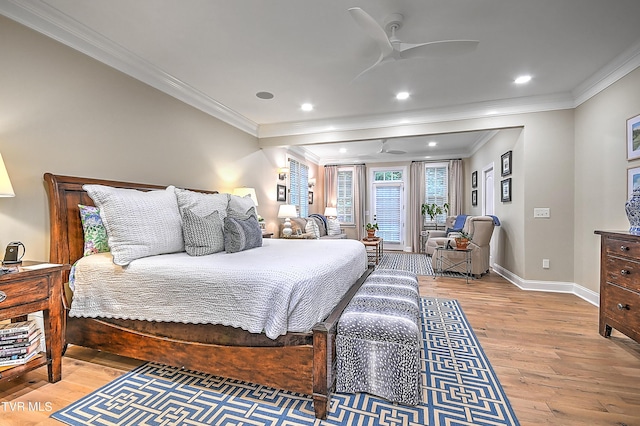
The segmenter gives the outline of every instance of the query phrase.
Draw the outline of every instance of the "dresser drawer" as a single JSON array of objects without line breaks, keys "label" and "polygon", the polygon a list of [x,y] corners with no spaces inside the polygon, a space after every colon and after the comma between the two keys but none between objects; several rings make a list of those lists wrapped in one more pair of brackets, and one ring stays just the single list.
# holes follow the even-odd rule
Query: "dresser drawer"
[{"label": "dresser drawer", "polygon": [[612,238],[614,237],[605,238],[605,246],[606,254],[610,255],[628,257],[636,259],[640,258],[640,242],[631,240]]},{"label": "dresser drawer", "polygon": [[[47,299],[49,293],[48,280],[44,277],[20,281],[16,281],[4,284],[0,282],[0,291],[4,294],[5,298],[0,304],[0,310],[33,302]],[[0,299],[2,299],[2,295],[0,295]]]},{"label": "dresser drawer", "polygon": [[632,260],[619,257],[607,256],[605,260],[605,271],[606,281],[636,291],[640,291],[640,263]]},{"label": "dresser drawer", "polygon": [[628,290],[611,284],[606,284],[602,289],[600,312],[607,318],[620,325],[615,327],[620,329],[627,334],[630,332],[636,334],[640,333],[640,294]]}]

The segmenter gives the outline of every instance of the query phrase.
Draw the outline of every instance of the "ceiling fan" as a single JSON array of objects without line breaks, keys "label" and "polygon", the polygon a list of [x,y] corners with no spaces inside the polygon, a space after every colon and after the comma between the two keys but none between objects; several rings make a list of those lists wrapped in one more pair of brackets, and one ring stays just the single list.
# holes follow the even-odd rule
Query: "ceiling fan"
[{"label": "ceiling fan", "polygon": [[383,138],[381,147],[379,152],[377,153],[382,153],[399,155],[406,154],[406,151],[389,149],[387,145],[388,140]]},{"label": "ceiling fan", "polygon": [[396,37],[396,31],[403,26],[403,15],[398,13],[390,15],[385,21],[384,29],[369,14],[360,8],[354,7],[348,10],[352,17],[365,33],[376,41],[381,52],[377,61],[358,75],[356,79],[377,66],[390,61],[430,57],[439,57],[459,55],[471,52],[477,48],[479,41],[475,40],[445,40],[421,43],[405,43]]}]

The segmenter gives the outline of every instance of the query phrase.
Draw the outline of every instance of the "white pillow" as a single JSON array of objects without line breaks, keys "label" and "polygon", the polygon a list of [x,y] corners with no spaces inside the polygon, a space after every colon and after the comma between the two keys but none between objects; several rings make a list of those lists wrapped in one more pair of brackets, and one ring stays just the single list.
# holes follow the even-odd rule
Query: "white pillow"
[{"label": "white pillow", "polygon": [[160,254],[184,251],[184,244],[182,232],[182,222],[173,185],[163,190],[151,191],[147,192],[130,189],[125,189],[99,185],[84,185],[83,188],[89,195],[100,210],[100,214],[108,235],[108,241],[115,264],[125,266],[135,259]]},{"label": "white pillow", "polygon": [[230,194],[229,197],[229,202],[227,211],[227,215],[235,217],[244,219],[248,216],[255,216],[257,220],[257,215],[256,211],[255,204],[250,196],[248,195],[241,197],[236,195]]},{"label": "white pillow", "polygon": [[309,218],[307,221],[305,228],[305,232],[311,234],[317,239],[320,237],[320,233],[319,228],[317,224],[313,219]]},{"label": "white pillow", "polygon": [[203,217],[209,216],[212,212],[217,211],[221,219],[224,219],[229,201],[229,194],[224,193],[220,194],[210,194],[202,193],[180,188],[175,188],[175,192],[177,199],[179,209],[181,212],[185,208],[189,209],[193,213],[198,216]]},{"label": "white pillow", "polygon": [[330,236],[337,236],[342,234],[340,223],[337,219],[329,218],[327,220],[327,234]]}]

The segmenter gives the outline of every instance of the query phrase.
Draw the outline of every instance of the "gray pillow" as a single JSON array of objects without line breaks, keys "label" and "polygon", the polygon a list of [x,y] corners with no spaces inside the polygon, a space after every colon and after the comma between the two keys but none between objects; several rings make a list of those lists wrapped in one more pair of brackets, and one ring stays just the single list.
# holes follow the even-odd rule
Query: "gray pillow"
[{"label": "gray pillow", "polygon": [[133,260],[147,256],[184,251],[184,242],[182,232],[182,222],[173,186],[168,187],[164,190],[145,191],[117,188],[101,185],[84,185],[83,188],[89,195],[100,210],[100,215],[107,231],[109,247],[115,264],[123,266],[127,265]]},{"label": "gray pillow", "polygon": [[224,239],[225,251],[229,253],[234,253],[262,246],[262,231],[255,216],[249,216],[243,219],[231,216],[227,216],[224,220]]},{"label": "gray pillow", "polygon": [[224,250],[223,220],[216,210],[209,215],[202,218],[187,208],[182,209],[183,232],[186,252],[192,256],[201,256],[220,252]]}]

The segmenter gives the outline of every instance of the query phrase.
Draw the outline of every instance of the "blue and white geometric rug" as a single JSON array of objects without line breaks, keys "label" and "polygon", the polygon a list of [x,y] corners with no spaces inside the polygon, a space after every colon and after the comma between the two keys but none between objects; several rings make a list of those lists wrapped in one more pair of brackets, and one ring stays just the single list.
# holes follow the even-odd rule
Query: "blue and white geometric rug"
[{"label": "blue and white geometric rug", "polygon": [[[386,269],[391,269],[402,270],[412,272],[418,275],[435,276],[432,264],[432,258],[426,254],[418,253],[390,252],[385,252],[377,268]],[[444,271],[437,274],[440,276],[460,278],[466,276],[460,273],[448,271]]]},{"label": "blue and white geometric rug", "polygon": [[421,354],[423,371],[421,382],[423,402],[415,407],[396,405],[368,394],[332,394],[328,420],[321,421],[314,418],[311,398],[307,396],[153,363],[146,363],[51,416],[70,425],[284,425],[290,426],[310,425],[519,425],[518,421],[496,376],[456,300],[421,298],[424,349]]}]

